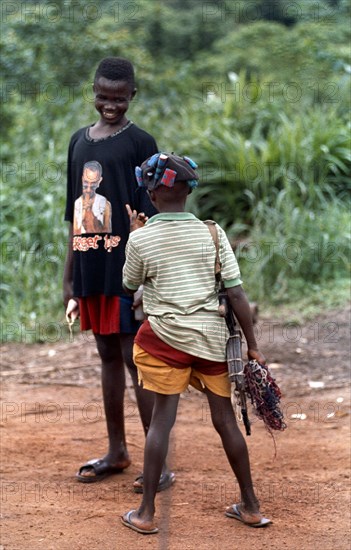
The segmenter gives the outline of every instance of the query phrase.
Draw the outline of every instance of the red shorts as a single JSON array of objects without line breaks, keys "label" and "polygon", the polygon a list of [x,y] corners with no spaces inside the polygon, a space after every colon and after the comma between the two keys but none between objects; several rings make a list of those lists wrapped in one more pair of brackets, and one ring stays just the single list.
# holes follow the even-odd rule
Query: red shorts
[{"label": "red shorts", "polygon": [[82,331],[91,330],[96,334],[107,335],[117,333],[124,333],[135,334],[140,326],[140,323],[134,319],[134,311],[132,310],[133,296],[114,296],[96,295],[87,297],[79,298],[80,318],[80,326]]}]

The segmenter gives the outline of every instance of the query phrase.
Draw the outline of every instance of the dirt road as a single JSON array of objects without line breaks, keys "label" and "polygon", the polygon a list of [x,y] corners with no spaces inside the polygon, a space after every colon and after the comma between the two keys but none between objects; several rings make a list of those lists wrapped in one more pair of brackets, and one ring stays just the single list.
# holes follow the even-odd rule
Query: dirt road
[{"label": "dirt road", "polygon": [[133,480],[142,469],[143,435],[132,392],[128,389],[125,406],[128,445],[133,462],[125,472],[99,483],[84,485],[74,479],[75,470],[87,459],[102,456],[106,450],[106,433],[99,381],[99,363],[92,337],[75,336],[73,343],[65,334],[59,341],[33,345],[2,345],[1,486],[1,550],[142,550],[146,549],[195,550],[269,549],[310,550],[349,550],[350,523],[349,508],[350,424],[350,369],[349,310],[345,308],[301,325],[260,317],[257,327],[259,343],[284,394],[282,406],[289,429],[276,435],[276,458],[272,439],[260,421],[253,419],[252,435],[247,438],[256,488],[263,512],[275,522],[266,529],[251,529],[224,516],[225,507],[238,500],[238,489],[211,423],[206,400],[194,390],[183,395],[171,444],[171,464],[178,477],[173,488],[157,496],[157,515],[160,531],[159,535],[143,536],[122,527],[119,515],[137,506],[140,499],[131,489]]}]

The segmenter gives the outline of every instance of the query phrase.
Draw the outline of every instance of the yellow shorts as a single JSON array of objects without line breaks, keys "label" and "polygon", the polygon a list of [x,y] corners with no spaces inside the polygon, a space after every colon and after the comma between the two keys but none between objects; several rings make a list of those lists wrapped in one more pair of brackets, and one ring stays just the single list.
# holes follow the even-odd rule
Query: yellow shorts
[{"label": "yellow shorts", "polygon": [[231,386],[227,372],[217,375],[206,375],[197,371],[193,367],[180,368],[176,368],[149,354],[137,344],[134,344],[133,351],[133,359],[138,371],[138,379],[145,389],[153,391],[157,393],[169,395],[182,393],[186,390],[189,384],[201,392],[206,388],[215,394],[224,397],[231,397]]}]

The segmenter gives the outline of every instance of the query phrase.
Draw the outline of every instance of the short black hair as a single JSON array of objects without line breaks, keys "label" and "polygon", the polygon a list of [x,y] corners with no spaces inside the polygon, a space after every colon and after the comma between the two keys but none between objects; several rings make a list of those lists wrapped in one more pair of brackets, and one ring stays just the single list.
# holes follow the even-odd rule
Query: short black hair
[{"label": "short black hair", "polygon": [[101,77],[114,81],[121,80],[128,82],[133,90],[135,87],[135,82],[134,69],[132,64],[129,60],[119,57],[107,57],[102,60],[99,64],[95,72],[94,83]]}]

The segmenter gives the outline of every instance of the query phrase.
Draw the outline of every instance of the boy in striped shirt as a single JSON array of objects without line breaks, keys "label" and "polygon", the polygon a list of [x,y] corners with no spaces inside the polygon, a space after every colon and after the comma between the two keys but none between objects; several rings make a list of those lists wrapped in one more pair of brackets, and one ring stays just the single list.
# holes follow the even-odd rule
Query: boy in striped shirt
[{"label": "boy in striped shirt", "polygon": [[[139,186],[146,187],[151,201],[159,213],[146,221],[127,206],[131,224],[131,232],[126,249],[126,260],[123,270],[123,286],[127,292],[134,292],[140,285],[144,285],[143,306],[147,317],[136,336],[134,346],[134,359],[141,385],[156,393],[152,420],[146,439],[144,459],[144,489],[142,503],[138,510],[131,510],[122,517],[123,524],[142,534],[151,534],[159,532],[154,523],[156,490],[163,463],[167,454],[170,432],[175,422],[179,396],[190,384],[207,395],[213,424],[219,434],[230,465],[238,481],[241,493],[241,502],[227,508],[226,515],[254,527],[269,525],[270,521],[261,515],[253,487],[246,443],[237,425],[230,398],[231,392],[225,355],[225,346],[227,338],[225,319],[218,314],[218,297],[214,274],[216,251],[212,236],[204,223],[185,210],[186,197],[198,183],[197,166],[190,158],[158,152],[135,169]],[[249,358],[265,364],[264,356],[257,347],[249,304],[241,283],[239,268],[234,254],[224,231],[217,225],[222,277],[231,305],[246,338]]]}]

